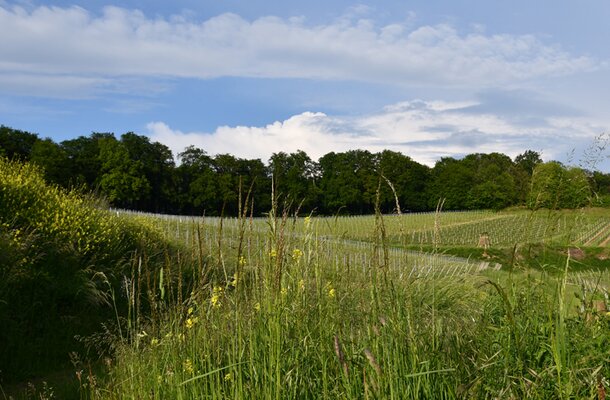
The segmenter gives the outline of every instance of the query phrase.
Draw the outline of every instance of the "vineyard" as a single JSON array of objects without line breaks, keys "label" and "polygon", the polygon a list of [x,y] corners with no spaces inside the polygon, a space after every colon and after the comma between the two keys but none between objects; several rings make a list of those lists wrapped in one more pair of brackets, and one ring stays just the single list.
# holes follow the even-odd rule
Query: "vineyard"
[{"label": "vineyard", "polygon": [[[505,260],[491,260],[487,257],[466,257],[453,255],[447,250],[459,247],[471,249],[474,256],[492,249],[511,250],[515,248],[541,244],[555,246],[582,248],[607,248],[610,240],[610,215],[600,210],[563,211],[559,212],[518,210],[501,212],[482,211],[460,212],[418,213],[397,215],[338,217],[306,217],[286,216],[284,231],[286,246],[299,249],[304,242],[311,251],[305,252],[310,257],[315,254],[315,262],[332,265],[335,270],[350,273],[355,267],[364,272],[373,265],[382,264],[406,277],[452,277],[465,274],[476,274],[488,269],[497,270],[507,266]],[[217,254],[225,261],[235,257],[227,249],[237,249],[241,230],[247,239],[243,244],[243,257],[256,266],[264,264],[272,245],[269,241],[269,218],[248,218],[192,217],[142,213],[115,210],[115,214],[137,220],[149,226],[153,226],[169,238],[188,247],[201,246],[212,254]],[[608,253],[602,251],[599,259],[603,262]],[[570,282],[581,282],[577,277]]]},{"label": "vineyard", "polygon": [[[509,212],[474,211],[462,212],[419,213],[382,216],[386,238],[394,245],[426,245],[436,243],[444,245],[459,245],[476,247],[482,234],[488,235],[495,246],[508,246],[518,243],[535,243],[539,242],[565,244],[580,246],[605,246],[610,238],[610,217],[599,211],[573,211],[557,212],[541,211],[535,212],[522,210]],[[239,222],[237,218],[203,217],[194,217],[141,213],[116,210],[117,215],[125,215],[150,221],[178,241],[187,240],[194,224],[199,223],[208,228],[215,228],[222,222],[228,238],[238,228]],[[311,217],[307,220],[316,223],[316,234],[321,237],[362,241],[370,241],[375,234],[376,224],[376,216]],[[268,222],[266,218],[249,218],[247,228],[251,231],[265,232]],[[290,233],[298,235],[304,232],[304,218],[290,217],[291,222]]]}]

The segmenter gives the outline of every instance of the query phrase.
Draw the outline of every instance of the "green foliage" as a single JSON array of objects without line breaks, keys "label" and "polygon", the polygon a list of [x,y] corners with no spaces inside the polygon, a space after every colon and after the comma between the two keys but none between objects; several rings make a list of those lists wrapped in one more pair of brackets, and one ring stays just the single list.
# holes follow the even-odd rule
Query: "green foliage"
[{"label": "green foliage", "polygon": [[100,158],[100,147],[99,149],[100,140],[114,138],[114,135],[107,133],[92,133],[89,137],[81,136],[75,139],[63,141],[61,145],[68,156],[71,175],[71,183],[76,186],[84,185],[92,190],[97,187],[99,177],[102,166],[102,161]]},{"label": "green foliage", "polygon": [[69,186],[69,182],[71,171],[67,152],[59,145],[48,138],[43,140],[38,140],[33,146],[30,157],[30,161],[38,165],[42,168],[46,181],[61,185],[65,187]]},{"label": "green foliage", "polygon": [[319,201],[320,190],[317,186],[316,182],[319,178],[319,172],[316,163],[314,163],[304,151],[298,151],[295,153],[287,154],[283,152],[273,154],[269,161],[269,169],[272,175],[275,187],[274,190],[277,195],[296,203],[301,203],[301,210],[305,213],[309,213],[315,208]]},{"label": "green foliage", "polygon": [[172,200],[173,172],[175,167],[171,150],[166,146],[160,143],[156,142],[151,143],[149,139],[145,136],[136,135],[135,133],[130,132],[121,136],[121,142],[127,151],[128,157],[132,164],[138,164],[138,173],[144,176],[149,189],[142,188],[137,203],[131,206],[138,209],[147,209],[155,212],[166,211],[169,205],[173,204]]},{"label": "green foliage", "polygon": [[594,190],[596,194],[603,195],[610,195],[610,173],[604,174],[596,170],[593,174]]},{"label": "green foliage", "polygon": [[584,170],[574,167],[565,168],[561,163],[555,162],[548,162],[539,165],[534,169],[528,202],[528,206],[532,209],[543,208],[553,209],[566,208],[579,208],[591,203],[591,190],[589,180]]},{"label": "green foliage", "polygon": [[[384,217],[292,218],[272,207],[269,219],[250,218],[227,219],[111,214],[96,208],[96,203],[45,185],[35,166],[6,163],[1,200],[13,198],[11,214],[22,216],[20,227],[42,219],[59,229],[36,228],[13,240],[18,222],[11,220],[0,238],[0,261],[5,262],[0,282],[0,305],[1,339],[11,360],[25,360],[22,367],[35,357],[56,360],[75,346],[68,338],[92,332],[92,326],[77,325],[77,321],[91,322],[96,313],[107,328],[115,317],[93,299],[114,303],[118,314],[117,324],[88,337],[87,344],[112,347],[102,373],[90,372],[86,364],[76,363],[81,397],[99,399],[146,398],[545,398],[592,398],[610,371],[605,344],[610,339],[608,315],[592,310],[592,301],[603,300],[610,280],[606,270],[589,276],[586,271],[570,272],[577,261],[566,262],[567,246],[606,241],[609,217],[606,210],[547,212],[462,212],[407,214]],[[509,272],[491,270],[478,260],[452,258],[437,252],[464,242],[471,252],[482,231],[492,238],[488,256],[497,257],[506,249],[515,249],[515,267]],[[81,226],[97,225],[88,215],[116,223],[91,252],[75,249]],[[18,274],[11,266],[18,265],[24,253],[42,244],[45,249]],[[79,216],[74,219],[43,218],[31,205],[53,213],[55,208]],[[537,272],[523,273],[525,252],[541,266]],[[96,271],[115,276],[124,285],[107,286]],[[437,253],[427,254],[401,248],[405,243],[418,244]],[[526,242],[565,244],[551,253],[541,244],[526,246]],[[203,154],[195,152],[193,160],[208,163]],[[154,235],[154,226],[164,230],[164,237]],[[69,251],[58,244],[72,239]],[[89,229],[88,234],[99,238],[99,229]],[[177,253],[168,243],[182,242]],[[60,333],[51,343],[49,331]],[[134,248],[139,255],[128,262]],[[600,248],[592,257],[606,254]]]},{"label": "green foliage", "polygon": [[[94,398],[271,398],[519,398],[596,398],[599,388],[607,390],[610,367],[604,342],[610,339],[610,318],[603,312],[592,311],[590,298],[603,298],[602,292],[581,291],[579,285],[569,285],[571,264],[563,257],[549,257],[545,261],[559,264],[562,273],[486,271],[464,275],[416,274],[428,265],[413,253],[381,245],[381,228],[385,229],[392,238],[406,226],[415,231],[420,229],[414,214],[402,225],[393,223],[401,218],[337,217],[338,236],[350,225],[353,232],[361,221],[376,221],[377,229],[362,236],[372,244],[334,237],[326,231],[331,223],[327,218],[309,218],[292,222],[283,217],[250,221],[250,228],[236,220],[205,219],[203,224],[168,219],[169,235],[199,227],[210,254],[216,254],[227,266],[211,271],[210,280],[193,284],[196,289],[188,298],[154,321],[143,320],[133,333],[134,343],[122,343],[102,385],[82,388]],[[447,220],[486,224],[495,213],[447,213]],[[240,236],[244,246],[241,257],[236,242]],[[445,218],[426,214],[426,221]]]},{"label": "green foliage", "polygon": [[[397,152],[386,150],[378,154],[378,171],[391,182],[395,189],[402,211],[423,211],[428,209],[426,194],[427,187],[430,180],[430,170],[429,168],[414,161],[409,157]],[[391,210],[395,208],[395,199],[390,187],[382,183],[380,198],[380,206],[382,210],[387,211]]]},{"label": "green foliage", "polygon": [[460,161],[452,158],[444,158],[437,162],[432,172],[433,181],[430,187],[429,206],[434,206],[439,199],[445,199],[444,208],[451,210],[480,209],[489,209],[498,210],[516,204],[519,198],[516,184],[518,178],[514,163],[506,155],[495,153],[488,154],[470,154]]},{"label": "green foliage", "polygon": [[100,151],[99,156],[101,161],[102,173],[99,183],[100,187],[107,196],[111,202],[123,207],[132,207],[140,200],[148,196],[151,189],[150,185],[144,173],[144,164],[139,160],[132,159],[125,144],[112,137],[101,139],[99,145]]},{"label": "green foliage", "polygon": [[210,214],[216,208],[217,194],[218,189],[216,184],[214,167],[212,158],[207,155],[203,150],[190,146],[184,152],[180,153],[180,158],[181,162],[177,170],[177,175],[179,183],[179,200],[181,212],[196,215]]},{"label": "green foliage", "polygon": [[444,208],[450,210],[461,210],[468,209],[466,201],[468,198],[468,192],[474,185],[474,173],[468,167],[458,160],[451,158],[443,158],[436,163],[432,171],[433,180],[430,186],[429,193],[429,208],[435,207],[440,199],[445,199]]},{"label": "green foliage", "polygon": [[[67,353],[79,347],[73,337],[98,328],[97,324],[107,318],[110,311],[108,293],[109,285],[118,285],[126,271],[125,264],[135,252],[144,250],[150,240],[159,240],[160,236],[152,230],[109,214],[98,201],[73,191],[69,192],[46,183],[41,169],[33,164],[25,164],[0,158],[0,327],[0,369],[5,378],[40,372],[51,365],[67,364]],[[35,356],[38,370],[31,368]]]},{"label": "green foliage", "polygon": [[[528,150],[511,160],[508,156],[498,153],[470,154],[460,159],[444,157],[431,169],[398,152],[387,150],[377,153],[361,150],[326,154],[316,162],[301,150],[288,154],[282,152],[273,154],[266,165],[259,159],[241,159],[229,154],[208,155],[205,150],[191,146],[178,155],[181,163],[176,165],[169,147],[129,131],[117,139],[113,133],[94,133],[57,144],[49,139],[40,140],[37,135],[1,126],[0,131],[0,155],[33,161],[43,168],[46,179],[67,188],[75,187],[99,193],[107,198],[112,206],[150,212],[197,215],[238,215],[238,194],[250,192],[251,210],[254,215],[263,215],[272,206],[269,197],[273,180],[275,193],[285,201],[301,204],[300,212],[330,215],[373,213],[378,193],[381,213],[431,211],[444,199],[444,208],[450,210],[501,209],[514,206],[573,208],[586,203],[585,198],[590,194],[584,183],[585,175],[593,192],[602,200],[610,191],[607,174],[563,167],[562,179],[537,177],[532,184],[532,175],[536,169],[545,170],[539,153]],[[585,155],[587,164],[594,167],[604,155],[605,139],[601,138]]]},{"label": "green foliage", "polygon": [[0,155],[12,159],[29,160],[32,149],[34,145],[39,139],[36,134],[10,128],[0,124]]},{"label": "green foliage", "polygon": [[364,214],[373,212],[376,191],[380,178],[376,171],[375,157],[370,152],[361,150],[353,150],[343,153],[329,153],[320,158],[319,162],[321,174],[320,183],[324,207],[323,212],[331,214],[340,211],[355,214]]},{"label": "green foliage", "polygon": [[528,150],[523,153],[517,156],[514,161],[516,165],[523,169],[527,174],[531,176],[536,166],[542,163],[543,161],[541,158],[539,153],[531,150]]}]

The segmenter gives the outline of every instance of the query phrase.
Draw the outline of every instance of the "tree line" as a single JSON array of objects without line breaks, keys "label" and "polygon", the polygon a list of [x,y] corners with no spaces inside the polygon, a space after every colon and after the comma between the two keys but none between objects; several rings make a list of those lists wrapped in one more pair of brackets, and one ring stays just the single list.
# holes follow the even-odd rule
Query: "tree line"
[{"label": "tree line", "polygon": [[94,133],[58,143],[33,133],[0,126],[0,156],[34,163],[43,168],[48,181],[67,188],[80,188],[100,194],[114,207],[153,212],[195,215],[234,215],[238,213],[239,195],[245,198],[247,192],[253,214],[259,215],[270,210],[272,188],[276,198],[300,208],[302,213],[333,214],[368,214],[374,212],[377,203],[382,212],[417,212],[434,210],[441,199],[445,210],[500,209],[512,206],[527,206],[531,208],[578,208],[592,203],[610,205],[610,174],[564,165],[556,161],[543,162],[539,153],[528,149],[513,159],[501,153],[470,154],[460,159],[443,157],[431,168],[415,161],[403,153],[387,150],[375,153],[364,150],[353,150],[341,153],[329,152],[315,162],[304,151],[274,153],[265,165],[260,159],[242,159],[229,154],[208,155],[205,150],[190,146],[178,155],[177,164],[169,147],[129,131],[118,138],[112,133]]}]

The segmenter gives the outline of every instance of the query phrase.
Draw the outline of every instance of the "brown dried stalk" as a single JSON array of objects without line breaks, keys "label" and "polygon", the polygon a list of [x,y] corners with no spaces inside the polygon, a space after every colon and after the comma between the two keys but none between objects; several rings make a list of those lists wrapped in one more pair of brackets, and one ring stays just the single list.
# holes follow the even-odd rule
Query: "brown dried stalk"
[{"label": "brown dried stalk", "polygon": [[337,335],[335,335],[334,338],[334,347],[335,353],[337,356],[345,374],[347,376],[349,372],[349,370],[345,357],[344,353],[343,353],[340,341]]}]

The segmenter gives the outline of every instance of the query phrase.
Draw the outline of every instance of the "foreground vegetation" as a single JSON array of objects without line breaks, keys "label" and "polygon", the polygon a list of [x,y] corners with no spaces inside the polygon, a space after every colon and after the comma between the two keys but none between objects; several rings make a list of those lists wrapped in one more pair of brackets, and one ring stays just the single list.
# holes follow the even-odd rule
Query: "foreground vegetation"
[{"label": "foreground vegetation", "polygon": [[[448,212],[360,217],[298,217],[290,206],[275,201],[267,218],[251,218],[248,195],[239,196],[238,218],[189,218],[102,210],[99,203],[44,185],[36,168],[6,164],[1,176],[1,204],[13,204],[2,216],[2,263],[3,282],[22,282],[0,287],[1,322],[3,338],[19,344],[18,350],[2,349],[2,384],[8,397],[68,398],[67,383],[33,382],[30,388],[8,387],[10,370],[14,381],[44,375],[45,371],[26,371],[39,358],[46,358],[48,366],[69,361],[68,351],[75,351],[65,380],[76,386],[73,398],[112,399],[135,398],[561,398],[605,399],[610,373],[610,318],[608,314],[610,215],[607,210],[472,212]],[[29,326],[12,331],[9,327],[41,320],[51,325],[28,335]],[[98,319],[90,313],[93,303],[100,314]],[[84,293],[105,301],[89,302]],[[56,311],[46,315],[39,303],[49,308]],[[85,327],[65,322],[80,321]]]},{"label": "foreground vegetation", "polygon": [[159,250],[153,244],[163,243],[162,233],[149,226],[116,217],[103,210],[103,204],[94,198],[47,185],[42,176],[42,171],[34,165],[10,162],[0,158],[0,376],[3,381],[14,381],[70,366],[68,352],[84,348],[74,341],[74,336],[94,333],[114,314],[111,304],[120,312],[126,308],[124,298],[113,298],[113,291],[118,289],[131,269],[134,257],[158,257]]},{"label": "foreground vegetation", "polygon": [[[319,233],[334,228],[323,219],[237,220],[220,224],[220,220],[189,222],[170,219],[169,232],[185,240],[190,226],[190,240],[198,241],[196,227],[212,236],[202,244],[227,271],[207,282],[200,282],[186,301],[170,313],[161,325],[142,320],[139,344],[125,346],[111,368],[108,384],[96,394],[111,398],[151,396],[155,398],[480,398],[598,398],[606,388],[610,362],[604,341],[610,338],[610,319],[606,316],[604,292],[609,272],[571,273],[571,261],[564,256],[559,266],[532,270],[514,261],[511,271],[495,270],[490,262],[452,259],[438,253],[426,256],[389,246],[387,219],[368,217],[362,221],[374,225],[370,236],[357,241]],[[477,224],[480,215],[470,214],[470,223]],[[467,213],[457,217],[466,228]],[[434,215],[419,216],[430,221],[434,230]],[[485,249],[472,247],[482,257]],[[405,224],[413,220],[408,216],[403,217]]]}]

